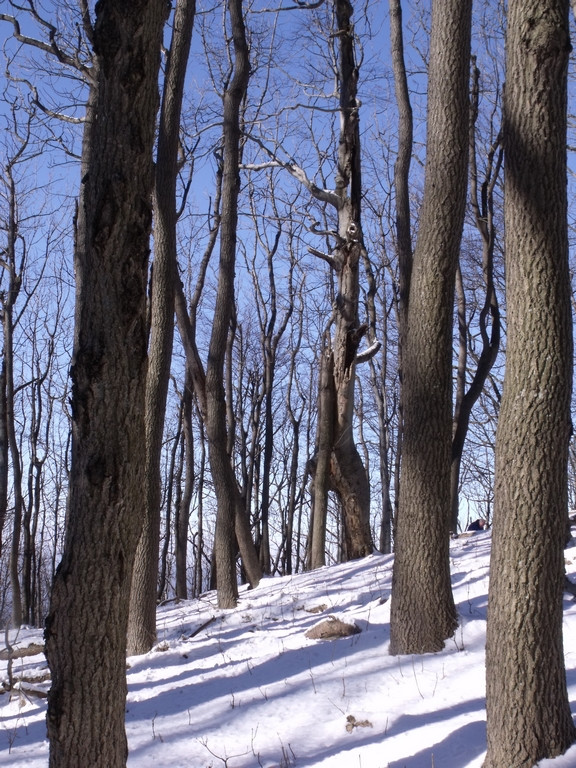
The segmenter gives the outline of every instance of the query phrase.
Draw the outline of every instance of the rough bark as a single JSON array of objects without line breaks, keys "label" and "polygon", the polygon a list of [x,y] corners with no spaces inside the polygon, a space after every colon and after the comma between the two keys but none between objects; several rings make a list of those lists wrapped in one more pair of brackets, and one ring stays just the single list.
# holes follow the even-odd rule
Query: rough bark
[{"label": "rough bark", "polygon": [[84,140],[83,175],[78,214],[75,260],[77,286],[74,349],[72,369],[72,427],[73,433],[68,522],[63,556],[54,580],[50,610],[46,623],[46,650],[52,676],[47,718],[51,768],[120,768],[126,765],[127,745],[124,727],[126,686],[125,664],[128,611],[133,560],[141,527],[141,496],[144,483],[144,398],[146,363],[146,299],[153,173],[152,155],[158,98],[157,82],[166,4],[161,0],[137,0],[129,4],[99,0],[93,37],[95,84],[90,96]]},{"label": "rough bark", "polygon": [[174,288],[177,275],[176,268],[177,187],[180,120],[185,78],[195,15],[195,2],[191,0],[179,0],[176,6],[171,44],[168,58],[162,98],[155,179],[155,206],[154,255],[151,290],[151,329],[146,389],[146,455],[143,524],[134,566],[128,634],[128,653],[141,654],[150,650],[156,639],[156,601],[160,526],[161,488],[160,468],[164,423],[174,333]]},{"label": "rough bark", "polygon": [[529,768],[541,759],[562,754],[576,738],[567,695],[562,636],[563,552],[567,514],[567,472],[573,356],[568,255],[566,182],[566,127],[567,69],[570,47],[567,0],[510,0],[508,18],[504,114],[507,329],[507,361],[496,443],[495,496],[487,639],[487,719],[488,749],[484,768]]},{"label": "rough bark", "polygon": [[396,654],[432,652],[440,650],[457,625],[456,611],[451,590],[449,563],[450,476],[452,430],[452,328],[455,274],[458,260],[465,208],[468,152],[468,72],[470,52],[471,0],[450,0],[439,2],[432,3],[432,23],[430,44],[425,184],[418,236],[411,276],[403,386],[404,424],[399,506],[396,524],[395,555],[391,609],[391,633],[390,652]]}]

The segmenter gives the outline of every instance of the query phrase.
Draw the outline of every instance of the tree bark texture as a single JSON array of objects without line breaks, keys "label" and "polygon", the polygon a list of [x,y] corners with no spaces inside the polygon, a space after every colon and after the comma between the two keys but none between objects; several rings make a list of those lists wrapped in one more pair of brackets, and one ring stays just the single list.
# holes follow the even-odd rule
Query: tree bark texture
[{"label": "tree bark texture", "polygon": [[128,633],[128,654],[141,654],[150,650],[156,639],[156,601],[160,528],[161,484],[160,467],[165,414],[174,334],[174,295],[176,278],[177,250],[177,187],[180,120],[185,78],[195,15],[195,2],[191,0],[179,0],[175,11],[173,31],[164,84],[160,120],[155,181],[155,208],[154,253],[151,292],[151,323],[146,391],[146,446],[145,491],[143,525],[134,565]]},{"label": "tree bark texture", "polygon": [[435,0],[432,5],[432,22],[429,65],[427,146],[424,194],[410,286],[403,386],[404,424],[399,506],[395,535],[395,556],[391,610],[391,633],[390,652],[396,654],[432,652],[440,650],[458,624],[451,588],[449,564],[450,476],[452,429],[452,331],[455,273],[458,260],[466,198],[468,147],[468,73],[470,52],[471,0]]},{"label": "tree bark texture", "polygon": [[507,329],[507,361],[496,443],[495,496],[487,640],[487,717],[488,749],[485,768],[531,768],[539,759],[561,755],[576,738],[567,695],[562,636],[563,551],[567,516],[567,472],[573,356],[567,228],[566,153],[567,66],[570,47],[568,24],[569,0],[510,0],[508,18],[504,114]]},{"label": "tree bark texture", "polygon": [[62,560],[56,572],[46,629],[46,650],[52,676],[47,718],[51,768],[120,768],[126,764],[127,744],[124,727],[126,684],[126,636],[132,567],[141,525],[142,489],[144,485],[144,402],[146,363],[146,291],[152,211],[153,151],[155,121],[158,105],[158,72],[166,6],[163,0],[137,0],[129,4],[99,0],[93,34],[94,58],[94,83],[88,104],[75,256],[77,282],[74,351],[71,371],[73,440],[69,497],[69,516]]}]

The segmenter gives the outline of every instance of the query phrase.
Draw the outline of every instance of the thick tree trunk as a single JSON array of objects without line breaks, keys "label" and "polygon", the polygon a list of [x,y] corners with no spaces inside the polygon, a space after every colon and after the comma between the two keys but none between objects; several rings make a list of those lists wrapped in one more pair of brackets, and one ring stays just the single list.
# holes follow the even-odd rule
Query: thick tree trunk
[{"label": "thick tree trunk", "polygon": [[566,179],[566,125],[567,71],[570,43],[567,0],[510,0],[508,7],[506,89],[504,109],[507,324],[507,362],[497,435],[494,519],[487,635],[487,721],[488,749],[485,768],[530,768],[542,758],[559,756],[576,738],[567,694],[562,637],[563,552],[567,514],[567,461],[571,427],[570,408],[573,358],[570,283],[568,258]]},{"label": "thick tree trunk", "polygon": [[141,526],[141,497],[144,484],[144,405],[146,362],[146,290],[151,222],[152,156],[158,99],[157,81],[166,4],[161,0],[141,0],[126,4],[99,0],[94,31],[94,83],[88,107],[75,259],[76,263],[77,295],[72,383],[73,440],[69,498],[69,516],[63,556],[54,580],[50,610],[46,623],[46,650],[52,676],[47,715],[51,768],[122,768],[126,765],[127,745],[124,727],[126,686],[126,636],[132,567]]},{"label": "thick tree trunk", "polygon": [[451,588],[449,564],[449,527],[451,503],[450,475],[452,430],[452,335],[454,284],[465,211],[468,149],[468,72],[470,52],[471,0],[433,2],[429,70],[427,150],[424,194],[410,286],[403,386],[404,425],[398,513],[396,524],[394,575],[391,608],[391,633],[390,652],[396,654],[432,652],[440,650],[458,624]]}]

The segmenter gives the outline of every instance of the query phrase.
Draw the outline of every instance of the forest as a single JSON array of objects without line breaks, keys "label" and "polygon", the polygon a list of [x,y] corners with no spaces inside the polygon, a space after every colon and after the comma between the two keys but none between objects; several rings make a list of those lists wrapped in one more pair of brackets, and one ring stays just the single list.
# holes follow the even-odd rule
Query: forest
[{"label": "forest", "polygon": [[[488,768],[521,768],[564,752],[576,738],[567,695],[562,644],[563,551],[576,498],[576,452],[572,435],[573,181],[573,12],[567,0],[362,0],[228,0],[224,3],[153,0],[4,0],[0,17],[3,45],[0,151],[0,627],[43,626],[52,680],[47,719],[51,768],[125,766],[125,658],[154,646],[157,604],[215,590],[222,610],[236,606],[239,586],[382,553],[394,553],[389,652],[397,655],[439,652],[458,625],[449,572],[449,542],[479,516],[493,528],[487,648]],[[519,722],[531,737],[518,742]]]}]

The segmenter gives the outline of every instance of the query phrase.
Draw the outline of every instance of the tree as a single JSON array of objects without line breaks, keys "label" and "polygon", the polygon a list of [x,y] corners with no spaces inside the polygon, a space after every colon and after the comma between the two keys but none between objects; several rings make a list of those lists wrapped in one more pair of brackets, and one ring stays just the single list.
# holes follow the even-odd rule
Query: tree
[{"label": "tree", "polygon": [[468,147],[468,71],[470,56],[471,0],[436,0],[432,5],[428,94],[428,117],[424,192],[410,284],[406,341],[403,358],[403,398],[404,415],[399,507],[396,524],[394,573],[391,612],[390,652],[397,654],[439,651],[458,624],[451,589],[449,562],[450,474],[452,430],[452,325],[455,277],[465,211]]},{"label": "tree", "polygon": [[[196,477],[194,462],[195,449],[193,431],[193,386],[190,380],[189,368],[186,368],[184,386],[181,400],[179,417],[182,423],[182,454],[180,460],[182,465],[179,469],[180,478],[184,473],[183,487],[178,494],[174,521],[175,537],[175,597],[183,599],[188,599],[187,572],[188,533],[191,506]],[[197,544],[197,549],[194,573],[195,595],[199,594],[202,590],[202,570],[203,538],[201,498],[199,497]],[[202,468],[199,473],[198,484],[201,492],[202,488],[204,441],[200,440],[200,450],[202,457]]]},{"label": "tree", "polygon": [[235,607],[238,595],[236,568],[236,546],[238,542],[252,585],[257,586],[261,572],[230,458],[226,417],[226,398],[224,386],[224,366],[230,326],[234,319],[234,284],[237,236],[241,123],[241,107],[246,94],[250,72],[249,50],[247,41],[241,0],[230,0],[228,4],[234,49],[234,65],[232,78],[224,93],[223,114],[224,129],[223,140],[222,205],[220,232],[220,252],[217,293],[205,377],[205,424],[209,449],[209,458],[218,504],[214,553],[217,577],[219,606],[223,608]]},{"label": "tree", "polygon": [[91,765],[97,768],[119,768],[126,764],[127,746],[124,724],[126,686],[125,671],[126,637],[132,567],[141,527],[140,507],[144,475],[144,430],[146,351],[146,288],[148,267],[153,171],[152,155],[158,99],[158,75],[166,6],[163,0],[141,0],[128,4],[99,0],[94,27],[89,24],[87,5],[83,5],[86,34],[93,47],[94,55],[83,145],[82,182],[76,222],[76,311],[72,382],[72,420],[73,438],[69,496],[69,514],[64,551],[54,581],[49,615],[46,621],[46,652],[52,675],[47,717],[51,768]]},{"label": "tree", "polygon": [[[260,512],[259,516],[260,530],[258,546],[259,558],[263,573],[270,574],[271,566],[269,519],[271,496],[272,462],[273,457],[275,425],[274,420],[274,390],[279,346],[287,327],[294,308],[293,297],[293,278],[294,264],[290,264],[288,280],[288,302],[284,314],[279,318],[277,282],[274,265],[278,252],[282,234],[282,227],[280,223],[270,234],[273,243],[268,242],[266,230],[259,227],[257,210],[253,193],[250,198],[256,242],[256,247],[265,253],[268,279],[268,286],[262,286],[257,278],[257,272],[255,264],[251,268],[254,285],[254,291],[257,297],[256,308],[260,333],[260,341],[263,369],[263,378],[259,400],[263,401],[264,421],[261,480]],[[281,218],[275,198],[275,175],[269,173],[269,187],[274,218],[281,222]]]},{"label": "tree", "polygon": [[570,409],[573,357],[567,229],[566,152],[567,68],[570,49],[567,0],[510,0],[508,10],[504,117],[507,326],[507,361],[497,436],[494,517],[487,633],[487,719],[488,749],[484,768],[529,768],[542,758],[561,755],[576,738],[567,694],[562,639],[563,552],[567,511],[567,461],[571,426]]},{"label": "tree", "polygon": [[482,274],[485,294],[477,321],[481,343],[476,366],[470,385],[466,390],[468,367],[469,327],[466,317],[466,306],[462,265],[458,267],[456,284],[459,337],[459,348],[454,415],[454,431],[452,443],[452,457],[451,480],[452,506],[450,527],[453,532],[458,532],[459,504],[459,486],[461,463],[473,408],[481,396],[486,382],[498,356],[500,341],[500,313],[494,275],[494,255],[496,239],[496,228],[494,218],[494,191],[502,164],[501,136],[499,132],[489,149],[483,179],[479,179],[477,159],[476,124],[478,115],[480,72],[473,59],[472,76],[472,91],[470,129],[470,200],[476,226],[482,241]]},{"label": "tree", "polygon": [[16,149],[3,168],[3,183],[6,188],[7,213],[6,218],[6,244],[1,253],[0,265],[4,274],[0,277],[0,284],[3,288],[0,294],[0,314],[3,343],[0,371],[0,467],[0,525],[4,524],[8,499],[7,491],[8,467],[11,463],[12,475],[14,512],[10,553],[10,578],[12,594],[12,625],[19,627],[23,619],[22,591],[19,573],[19,561],[24,507],[21,453],[16,432],[15,416],[14,333],[17,324],[15,306],[20,292],[26,258],[26,245],[19,230],[18,200],[15,169],[22,161],[31,138],[31,115],[29,115],[23,135],[18,135],[17,127],[14,123]]},{"label": "tree", "polygon": [[[337,212],[338,230],[335,234],[336,246],[331,254],[322,254],[314,249],[310,251],[329,262],[337,278],[337,293],[332,316],[325,332],[320,363],[317,439],[317,451],[313,464],[313,515],[310,566],[315,568],[325,564],[325,533],[328,490],[335,490],[342,507],[344,534],[345,557],[351,559],[371,554],[373,547],[370,526],[370,487],[366,470],[354,439],[353,427],[355,382],[359,348],[368,326],[359,322],[359,272],[365,251],[361,219],[361,162],[358,87],[359,67],[356,58],[354,28],[351,19],[353,12],[352,4],[346,0],[335,0],[334,7],[338,46],[338,74],[340,126],[334,193],[312,189],[315,196],[333,205]],[[374,344],[369,354],[377,352],[380,345]],[[334,323],[334,339],[328,334]],[[364,361],[370,356],[364,353]]]},{"label": "tree", "polygon": [[180,120],[186,72],[195,14],[195,1],[181,0],[176,5],[172,38],[167,64],[161,107],[155,181],[155,208],[154,253],[151,292],[151,327],[146,388],[146,459],[144,511],[144,524],[135,560],[128,635],[128,649],[131,654],[144,653],[150,650],[156,639],[156,603],[161,497],[160,463],[174,330],[174,293],[177,274],[177,179],[179,170]]}]

